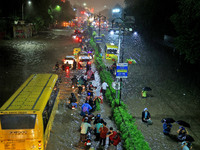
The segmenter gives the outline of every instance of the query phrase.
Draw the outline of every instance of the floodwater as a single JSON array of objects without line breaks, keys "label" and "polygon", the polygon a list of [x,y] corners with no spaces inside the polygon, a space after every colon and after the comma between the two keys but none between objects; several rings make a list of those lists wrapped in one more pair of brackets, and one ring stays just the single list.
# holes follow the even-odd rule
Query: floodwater
[{"label": "floodwater", "polygon": [[[123,60],[129,59],[131,58],[136,60],[137,64],[130,64],[128,70],[128,79],[123,79],[122,98],[123,101],[127,104],[129,111],[135,119],[139,130],[141,130],[146,140],[149,144],[152,150],[179,150],[181,146],[181,143],[176,141],[176,136],[179,125],[175,123],[172,124],[171,136],[165,136],[162,132],[162,126],[161,119],[169,117],[175,119],[176,121],[181,120],[188,122],[192,127],[187,129],[189,133],[195,140],[192,150],[200,150],[200,122],[199,118],[200,110],[200,91],[199,87],[195,85],[193,81],[197,72],[192,70],[191,68],[187,68],[183,69],[178,58],[173,57],[172,49],[162,47],[158,44],[146,44],[139,35],[131,35],[129,36],[124,36],[124,39],[122,43],[121,49],[124,53]],[[153,125],[147,127],[141,120],[143,108],[147,108],[151,114]],[[151,96],[145,99],[141,98],[141,93],[142,87],[151,87],[152,91],[146,92]],[[118,35],[107,35],[107,40],[116,44],[118,44]]]},{"label": "floodwater", "polygon": [[[77,93],[77,89],[72,91],[71,86],[71,79],[75,74],[79,77],[85,73],[85,70],[70,70],[70,72],[63,72],[60,70],[57,72],[54,71],[54,66],[57,61],[61,64],[63,58],[67,55],[73,55],[73,48],[78,46],[79,44],[72,41],[71,36],[73,30],[54,30],[50,31],[41,32],[38,36],[27,39],[16,39],[8,41],[0,41],[0,62],[0,104],[2,105],[19,87],[30,75],[36,73],[57,73],[62,81],[59,87],[60,89],[60,101],[58,107],[57,113],[56,113],[48,144],[47,146],[47,150],[74,150],[85,149],[85,146],[78,144],[80,136],[80,127],[82,118],[80,115],[80,111],[81,106],[85,101],[86,96],[86,92],[83,93],[82,97],[78,97],[79,104],[77,110],[72,110],[68,109],[66,103],[71,92]],[[115,130],[116,128],[113,121],[110,118],[111,114],[110,107],[105,103],[101,105],[101,110],[93,114],[101,113],[102,118],[107,122],[107,126],[108,128],[112,126]],[[95,79],[94,84],[100,86],[100,79],[94,65],[92,65],[92,69],[95,73]],[[100,148],[98,142],[92,142],[92,145],[95,149]],[[118,150],[122,150],[121,142],[116,149]],[[95,136],[92,136],[93,141],[94,140]],[[104,147],[107,149],[109,147]]]},{"label": "floodwater", "polygon": [[62,59],[67,55],[72,55],[72,48],[78,44],[72,42],[70,35],[71,35],[72,31],[68,30],[55,30],[50,32],[49,31],[41,32],[40,35],[31,38],[25,39],[17,39],[5,41],[0,41],[0,99],[0,105],[2,105],[19,87],[31,74],[36,73],[51,73],[56,62],[57,61],[61,63]]},{"label": "floodwater", "polygon": [[[146,44],[139,35],[137,36],[130,35],[124,37],[124,43],[121,48],[124,52],[124,61],[129,58],[134,58],[137,62],[137,64],[129,65],[128,79],[123,79],[122,100],[127,104],[129,111],[135,119],[139,130],[141,130],[146,140],[149,144],[152,150],[180,150],[180,144],[175,139],[176,132],[179,126],[175,123],[173,123],[171,137],[163,136],[161,118],[171,117],[177,120],[183,120],[191,124],[191,128],[188,130],[189,134],[196,140],[193,144],[193,150],[200,150],[200,123],[199,116],[200,112],[199,89],[191,83],[191,78],[188,78],[181,70],[178,59],[174,59],[171,53],[165,51],[162,46]],[[29,76],[34,73],[53,73],[53,67],[57,61],[61,62],[65,55],[72,55],[72,48],[78,45],[72,41],[70,37],[72,31],[66,30],[55,30],[50,32],[46,31],[35,37],[27,39],[18,39],[7,41],[0,41],[0,104],[2,105]],[[80,75],[84,72],[75,72],[71,71],[70,74],[58,74],[62,77],[61,90],[61,99],[58,111],[56,115],[47,149],[57,150],[68,149],[80,149],[79,145],[76,145],[79,139],[79,134],[78,130],[80,126],[80,108],[74,111],[67,109],[65,103],[67,99],[67,96],[71,91],[69,83],[72,75],[76,74]],[[146,106],[148,108],[152,118],[153,125],[147,127],[141,120],[141,113]],[[108,124],[108,127],[113,126],[113,122],[109,119],[110,113],[109,107],[104,103],[101,110],[102,115],[106,120]],[[147,93],[152,96],[145,99],[142,99],[140,94],[143,87],[150,86],[153,89]],[[117,44],[118,36],[112,37],[105,34],[109,42],[114,42]],[[80,99],[80,105],[84,99]]]}]

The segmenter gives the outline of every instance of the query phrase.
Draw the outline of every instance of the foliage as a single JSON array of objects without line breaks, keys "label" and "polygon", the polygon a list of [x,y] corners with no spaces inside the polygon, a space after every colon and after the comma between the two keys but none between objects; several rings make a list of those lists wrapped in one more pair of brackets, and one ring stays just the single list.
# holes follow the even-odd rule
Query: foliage
[{"label": "foliage", "polygon": [[179,11],[171,17],[171,19],[175,26],[176,32],[177,30],[178,35],[175,40],[175,43],[176,49],[180,51],[180,54],[185,56],[185,60],[191,63],[191,64],[198,63],[199,63],[200,55],[200,40],[199,42],[200,36],[199,34],[200,30],[200,5],[200,1],[198,0],[189,0],[191,1],[186,0],[182,0],[181,2],[180,0]]}]

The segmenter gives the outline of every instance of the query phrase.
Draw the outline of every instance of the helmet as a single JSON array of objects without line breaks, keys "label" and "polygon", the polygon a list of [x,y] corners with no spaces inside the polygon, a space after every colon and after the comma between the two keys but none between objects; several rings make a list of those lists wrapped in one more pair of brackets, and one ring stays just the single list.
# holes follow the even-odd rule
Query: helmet
[{"label": "helmet", "polygon": [[101,116],[102,115],[98,113],[96,116],[96,117],[100,118]]},{"label": "helmet", "polygon": [[88,121],[88,117],[85,117],[84,120],[84,122],[87,122]]}]

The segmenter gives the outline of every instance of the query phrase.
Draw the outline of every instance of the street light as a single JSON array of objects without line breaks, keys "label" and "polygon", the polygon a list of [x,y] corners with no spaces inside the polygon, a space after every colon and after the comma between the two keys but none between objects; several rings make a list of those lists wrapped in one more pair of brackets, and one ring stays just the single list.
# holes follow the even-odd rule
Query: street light
[{"label": "street light", "polygon": [[83,6],[86,6],[88,4],[84,3],[83,2]]},{"label": "street light", "polygon": [[[24,4],[26,3],[22,3],[22,20],[24,20]],[[31,1],[28,1],[28,2],[29,7],[32,3]]]},{"label": "street light", "polygon": [[[23,3],[22,4],[22,20],[24,20],[24,6],[25,2]],[[29,6],[33,3],[29,0],[28,3]]]}]

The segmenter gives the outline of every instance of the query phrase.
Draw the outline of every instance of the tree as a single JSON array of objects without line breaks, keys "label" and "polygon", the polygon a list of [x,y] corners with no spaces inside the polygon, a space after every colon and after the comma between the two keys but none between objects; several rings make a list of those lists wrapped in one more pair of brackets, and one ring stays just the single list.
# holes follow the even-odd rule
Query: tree
[{"label": "tree", "polygon": [[199,61],[200,59],[200,34],[199,36],[200,30],[200,1],[198,0],[180,0],[179,3],[179,8],[178,12],[171,17],[171,19],[174,24],[178,35],[175,40],[175,45],[176,49],[180,51],[180,55],[181,54],[185,56],[185,60],[191,63],[192,64],[196,63],[200,63]]}]

